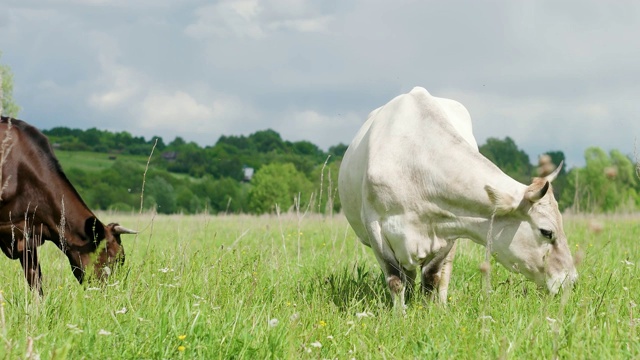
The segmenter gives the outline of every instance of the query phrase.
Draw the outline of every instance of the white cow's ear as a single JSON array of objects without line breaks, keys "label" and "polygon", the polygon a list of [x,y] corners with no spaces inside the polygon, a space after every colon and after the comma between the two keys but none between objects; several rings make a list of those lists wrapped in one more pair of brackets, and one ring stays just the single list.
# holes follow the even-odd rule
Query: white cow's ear
[{"label": "white cow's ear", "polygon": [[520,199],[516,199],[515,197],[508,193],[503,192],[489,185],[485,185],[485,189],[494,207],[497,214],[505,214],[513,211],[518,208],[520,203]]},{"label": "white cow's ear", "polygon": [[541,198],[545,196],[550,186],[550,182],[544,179],[538,178],[534,180],[533,184],[528,187],[525,193],[525,199],[532,203],[538,202]]}]

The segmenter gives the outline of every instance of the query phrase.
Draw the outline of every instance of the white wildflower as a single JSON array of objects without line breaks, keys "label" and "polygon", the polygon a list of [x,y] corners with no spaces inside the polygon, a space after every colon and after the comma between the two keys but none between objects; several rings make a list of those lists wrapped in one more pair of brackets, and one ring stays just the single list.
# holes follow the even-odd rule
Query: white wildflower
[{"label": "white wildflower", "polygon": [[556,322],[558,320],[548,317],[546,317],[546,319],[550,324],[551,322],[551,324]]},{"label": "white wildflower", "polygon": [[495,323],[496,322],[492,317],[488,315],[483,315],[485,316],[482,316],[478,319],[485,320],[490,320],[490,321]]},{"label": "white wildflower", "polygon": [[175,271],[173,269],[166,267],[164,268],[158,269],[158,271],[164,273],[171,272]]},{"label": "white wildflower", "polygon": [[121,308],[123,309],[117,310],[114,312],[117,314],[123,314],[127,313],[128,309],[125,307]]},{"label": "white wildflower", "polygon": [[295,322],[299,320],[300,316],[299,313],[295,313],[290,316],[290,320],[291,322]]},{"label": "white wildflower", "polygon": [[331,335],[329,335],[328,334],[327,339],[332,340],[335,338]]},{"label": "white wildflower", "polygon": [[316,348],[321,348],[322,346],[322,344],[318,341],[316,341],[312,343],[309,345]]},{"label": "white wildflower", "polygon": [[360,313],[356,313],[356,317],[359,318],[370,317],[374,317],[374,314],[370,312],[362,312]]},{"label": "white wildflower", "polygon": [[78,328],[78,325],[72,324],[68,324],[66,325],[72,332],[77,333],[82,333],[83,331],[82,329]]},{"label": "white wildflower", "polygon": [[273,318],[268,321],[269,328],[270,327],[274,327],[278,325],[279,321],[277,318]]},{"label": "white wildflower", "polygon": [[102,329],[100,329],[98,333],[98,335],[102,335],[107,336],[111,335],[112,333],[106,330]]},{"label": "white wildflower", "polygon": [[622,260],[623,263],[628,266],[633,266],[634,264],[634,263],[629,261],[625,259],[626,260]]},{"label": "white wildflower", "polygon": [[110,276],[112,272],[110,268],[107,266],[106,266],[102,268],[103,275],[106,276]]}]

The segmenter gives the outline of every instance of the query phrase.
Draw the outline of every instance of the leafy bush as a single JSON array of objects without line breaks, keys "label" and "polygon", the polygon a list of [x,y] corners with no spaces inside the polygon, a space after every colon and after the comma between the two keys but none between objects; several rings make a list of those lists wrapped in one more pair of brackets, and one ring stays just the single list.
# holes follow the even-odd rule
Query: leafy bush
[{"label": "leafy bush", "polygon": [[252,187],[249,192],[248,205],[248,211],[259,214],[275,212],[276,204],[282,211],[286,211],[294,205],[294,199],[299,197],[301,201],[299,205],[303,208],[307,206],[312,192],[312,186],[309,180],[290,163],[281,164],[277,163],[267,165],[258,170],[251,181]]}]

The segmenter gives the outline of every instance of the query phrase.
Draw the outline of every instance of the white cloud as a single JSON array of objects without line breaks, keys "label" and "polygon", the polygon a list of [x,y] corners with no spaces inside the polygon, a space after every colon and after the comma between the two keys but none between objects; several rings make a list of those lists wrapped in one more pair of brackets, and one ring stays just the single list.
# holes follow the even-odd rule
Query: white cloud
[{"label": "white cloud", "polygon": [[348,144],[355,135],[357,131],[364,122],[366,116],[353,112],[330,114],[325,114],[321,113],[316,110],[291,110],[281,116],[281,120],[275,130],[279,132],[284,139],[295,141],[308,140],[324,149],[342,142]]},{"label": "white cloud", "polygon": [[136,120],[133,126],[139,129],[144,133],[152,133],[171,139],[177,136],[196,142],[202,145],[212,145],[219,136],[237,134],[240,124],[250,124],[255,121],[258,116],[250,104],[246,104],[236,97],[226,95],[204,96],[199,100],[194,96],[184,91],[179,90],[171,92],[159,92],[150,94],[146,96],[139,107],[132,115]]},{"label": "white cloud", "polygon": [[90,105],[98,109],[103,110],[124,105],[132,99],[139,91],[139,85],[132,80],[135,76],[135,72],[131,69],[121,66],[114,66],[106,70],[110,78],[107,89],[90,95],[88,100]]},{"label": "white cloud", "polygon": [[93,93],[88,96],[89,105],[97,109],[102,111],[125,105],[133,100],[141,91],[141,86],[143,82],[142,75],[133,69],[118,63],[117,59],[120,55],[119,47],[116,41],[108,35],[100,33],[94,33],[91,37],[94,42],[93,45],[98,52],[98,59],[102,73],[97,79],[95,85]]},{"label": "white cloud", "polygon": [[194,23],[187,26],[185,30],[186,34],[195,38],[220,37],[245,37],[257,39],[265,35],[258,21],[257,16],[260,12],[260,8],[257,0],[232,0],[220,2],[218,4],[205,6],[196,10],[196,15],[197,19]]},{"label": "white cloud", "polygon": [[268,28],[274,30],[292,30],[298,32],[329,32],[329,25],[333,18],[332,16],[319,16],[319,17],[299,19],[293,19],[278,21],[273,22],[268,25]]},{"label": "white cloud", "polygon": [[192,37],[200,39],[211,37],[227,38],[232,37],[258,39],[263,38],[272,33],[279,30],[299,32],[327,32],[333,16],[320,13],[313,8],[312,2],[296,0],[292,1],[273,0],[269,1],[247,0],[226,0],[213,5],[208,5],[195,10],[196,21],[185,28],[185,33]]},{"label": "white cloud", "polygon": [[179,91],[169,94],[153,94],[146,97],[142,103],[141,108],[142,112],[141,117],[140,126],[147,129],[179,127],[185,124],[199,124],[211,118],[214,113],[214,109],[205,105],[199,103],[187,93]]}]

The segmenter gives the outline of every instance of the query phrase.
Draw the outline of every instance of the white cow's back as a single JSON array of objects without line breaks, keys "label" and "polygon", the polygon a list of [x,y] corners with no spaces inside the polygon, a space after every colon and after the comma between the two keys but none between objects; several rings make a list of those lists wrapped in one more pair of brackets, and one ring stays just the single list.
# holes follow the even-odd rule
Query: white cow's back
[{"label": "white cow's back", "polygon": [[[463,105],[455,101],[431,96],[424,88],[416,87],[409,93],[398,96],[385,105],[371,112],[367,120],[355,137],[344,156],[339,177],[341,202],[346,216],[363,243],[369,244],[363,218],[363,196],[376,194],[375,206],[380,206],[379,212],[388,215],[406,212],[407,208],[430,206],[442,196],[464,192],[469,196],[469,190],[462,184],[479,161],[493,171],[500,171],[477,152],[478,147],[473,135],[470,115]],[[480,185],[475,190],[484,203],[489,200]],[[460,190],[450,189],[454,182],[462,185]]]}]

